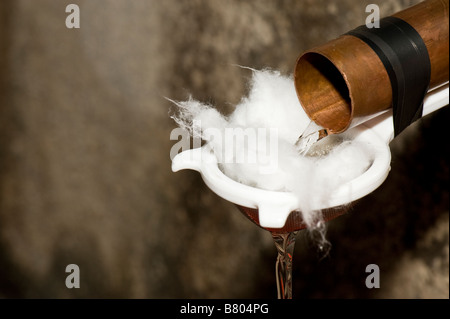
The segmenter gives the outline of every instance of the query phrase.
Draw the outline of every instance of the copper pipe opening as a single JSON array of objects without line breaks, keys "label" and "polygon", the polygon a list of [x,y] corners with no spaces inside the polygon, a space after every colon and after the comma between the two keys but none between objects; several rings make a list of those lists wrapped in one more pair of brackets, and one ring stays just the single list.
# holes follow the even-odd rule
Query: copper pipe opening
[{"label": "copper pipe opening", "polygon": [[302,105],[308,105],[305,111],[311,119],[319,125],[324,127],[334,132],[338,132],[342,131],[347,127],[351,120],[352,110],[351,100],[348,86],[343,76],[333,63],[326,57],[318,53],[313,52],[309,52],[302,55],[298,62],[295,74],[296,78],[296,87],[299,98]]},{"label": "copper pipe opening", "polygon": [[[370,46],[357,37],[349,35],[343,35],[335,39],[309,50],[301,55],[297,61],[294,72],[294,81],[298,97],[303,108],[310,119],[326,129],[332,134],[342,133],[349,127],[353,118],[377,113],[392,106],[393,100],[391,83],[387,72],[380,58]],[[438,86],[448,81],[449,71],[449,26],[448,21],[449,0],[428,0],[397,13],[393,16],[401,19],[412,26],[419,34],[426,45],[430,60],[431,70],[429,88]]]}]

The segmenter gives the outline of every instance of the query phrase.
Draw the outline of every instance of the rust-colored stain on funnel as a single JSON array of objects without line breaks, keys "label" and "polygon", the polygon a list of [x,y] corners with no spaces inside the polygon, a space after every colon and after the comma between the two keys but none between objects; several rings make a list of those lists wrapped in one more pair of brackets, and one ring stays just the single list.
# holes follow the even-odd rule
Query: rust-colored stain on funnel
[{"label": "rust-colored stain on funnel", "polygon": [[[392,89],[389,76],[380,58],[370,46],[360,39],[351,35],[344,35],[323,45],[304,52],[298,59],[294,72],[295,87],[300,101],[309,118],[326,129],[332,134],[340,133],[346,130],[354,117],[367,115],[376,113],[392,106]],[[429,0],[400,12],[392,16],[401,19],[409,24],[419,33],[427,48],[431,65],[430,88],[435,87],[449,80],[449,5],[448,0]]]}]

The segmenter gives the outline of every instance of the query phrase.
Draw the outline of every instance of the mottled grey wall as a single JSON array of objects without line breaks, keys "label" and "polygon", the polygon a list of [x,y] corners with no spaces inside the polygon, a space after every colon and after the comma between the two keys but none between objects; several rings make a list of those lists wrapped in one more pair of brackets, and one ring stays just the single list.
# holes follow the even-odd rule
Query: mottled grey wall
[{"label": "mottled grey wall", "polygon": [[[35,297],[216,298],[271,298],[276,296],[274,269],[275,251],[270,234],[256,227],[240,214],[234,206],[213,194],[203,183],[199,175],[190,171],[171,173],[169,151],[174,142],[168,138],[175,125],[167,115],[172,105],[163,98],[184,99],[190,94],[201,100],[217,104],[223,112],[229,112],[245,93],[249,72],[234,65],[276,69],[285,74],[290,73],[301,51],[331,39],[365,22],[365,4],[379,3],[383,17],[419,1],[394,0],[386,1],[315,1],[124,0],[96,1],[10,0],[0,2],[0,297]],[[299,235],[294,258],[294,296],[300,298],[448,298],[449,277],[448,210],[448,143],[439,144],[447,134],[448,110],[444,108],[406,131],[394,141],[392,170],[386,182],[377,190],[354,206],[348,214],[328,223],[328,238],[333,246],[329,255],[322,260],[306,232]],[[382,274],[381,288],[375,291],[365,288],[365,266],[370,263],[379,264]],[[79,4],[81,11],[81,29],[65,28],[65,6],[70,3]],[[81,289],[65,288],[65,265],[77,263],[81,270]]]}]

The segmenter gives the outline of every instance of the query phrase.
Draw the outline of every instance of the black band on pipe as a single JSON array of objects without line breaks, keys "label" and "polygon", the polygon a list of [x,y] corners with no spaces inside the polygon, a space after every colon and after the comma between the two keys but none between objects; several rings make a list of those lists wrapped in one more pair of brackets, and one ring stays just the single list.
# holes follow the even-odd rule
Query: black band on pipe
[{"label": "black band on pipe", "polygon": [[388,74],[392,86],[394,131],[396,137],[399,134],[408,126],[413,122],[422,116],[424,98],[429,86],[431,70],[431,66],[427,48],[423,40],[417,31],[410,25],[406,22],[398,18],[392,17],[387,17],[380,20],[380,28],[374,28],[370,29],[363,25],[345,34],[357,37],[369,45],[379,57],[383,64]]}]

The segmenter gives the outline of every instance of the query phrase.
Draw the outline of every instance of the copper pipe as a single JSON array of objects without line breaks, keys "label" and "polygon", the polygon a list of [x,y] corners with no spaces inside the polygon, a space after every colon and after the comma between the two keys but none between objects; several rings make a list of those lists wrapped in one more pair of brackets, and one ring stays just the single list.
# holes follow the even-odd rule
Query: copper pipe
[{"label": "copper pipe", "polygon": [[[351,35],[344,35],[338,38],[303,53],[297,61],[294,73],[295,86],[300,103],[311,120],[323,127],[331,134],[341,133],[349,127],[354,117],[369,115],[386,109],[392,106],[392,89],[390,80],[386,70],[377,54],[363,41]],[[408,23],[420,34],[427,48],[431,66],[430,89],[448,81],[449,77],[449,0],[429,0],[392,15]]]}]

